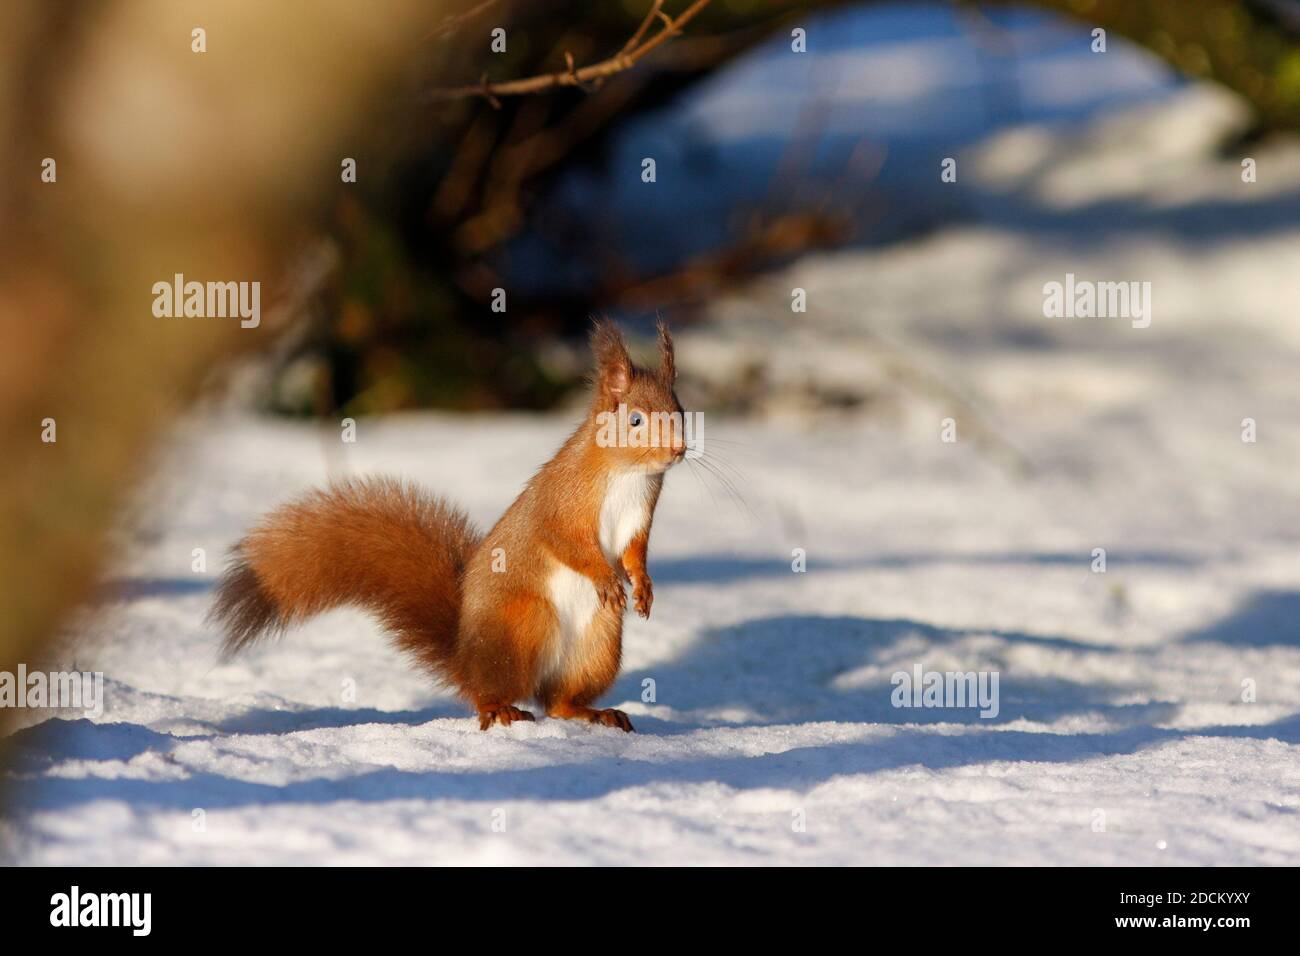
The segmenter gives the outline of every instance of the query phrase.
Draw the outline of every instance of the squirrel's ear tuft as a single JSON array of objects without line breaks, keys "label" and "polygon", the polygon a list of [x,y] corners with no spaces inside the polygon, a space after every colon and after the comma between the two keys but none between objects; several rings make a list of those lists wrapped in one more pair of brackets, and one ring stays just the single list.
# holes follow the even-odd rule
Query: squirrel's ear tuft
[{"label": "squirrel's ear tuft", "polygon": [[596,319],[591,334],[591,347],[596,361],[598,387],[616,400],[621,400],[626,393],[632,379],[632,368],[623,337],[614,322],[607,318]]},{"label": "squirrel's ear tuft", "polygon": [[661,320],[657,323],[659,338],[660,368],[660,375],[663,381],[670,387],[675,383],[676,374],[673,339],[666,323]]}]

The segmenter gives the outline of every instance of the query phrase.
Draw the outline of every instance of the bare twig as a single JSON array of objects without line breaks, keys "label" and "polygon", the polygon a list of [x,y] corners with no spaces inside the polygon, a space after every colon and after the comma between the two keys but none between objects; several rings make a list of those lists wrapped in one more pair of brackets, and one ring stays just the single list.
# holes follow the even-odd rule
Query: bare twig
[{"label": "bare twig", "polygon": [[659,15],[663,0],[655,0],[651,8],[636,31],[619,52],[626,53],[635,48],[641,40],[650,26]]},{"label": "bare twig", "polygon": [[[676,35],[707,6],[710,0],[697,0],[675,18],[669,17],[661,11],[662,0],[654,0],[651,10],[634,35],[616,55],[590,65],[575,69],[571,57],[565,69],[557,72],[497,83],[483,83],[435,89],[427,92],[423,98],[433,102],[482,96],[495,106],[495,98],[537,93],[562,87],[583,87],[629,69],[672,37]],[[647,40],[644,36],[655,18],[661,19],[665,25]]]}]

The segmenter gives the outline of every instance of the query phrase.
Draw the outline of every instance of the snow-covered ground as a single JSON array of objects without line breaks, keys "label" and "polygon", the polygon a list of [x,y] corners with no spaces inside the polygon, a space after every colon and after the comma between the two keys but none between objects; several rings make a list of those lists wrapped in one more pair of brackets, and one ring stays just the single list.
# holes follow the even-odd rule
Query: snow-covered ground
[{"label": "snow-covered ground", "polygon": [[[950,228],[908,245],[810,258],[715,306],[712,323],[680,336],[679,359],[697,394],[718,398],[760,372],[769,398],[752,419],[706,418],[705,453],[726,458],[745,503],[686,468],[670,474],[650,545],[656,600],[652,620],[628,619],[623,675],[605,701],[631,713],[638,734],[549,719],[480,733],[464,707],[408,668],[363,615],[337,612],[228,665],[216,662],[216,635],[202,624],[222,555],[261,510],[335,473],[405,474],[460,501],[486,526],[567,433],[569,418],[416,416],[360,423],[356,444],[342,445],[336,429],[234,417],[196,418],[179,430],[122,536],[115,598],[86,609],[58,660],[108,675],[106,711],[97,719],[48,719],[18,731],[0,838],[7,858],[25,863],[803,863],[1300,864],[1300,332],[1296,267],[1300,153],[1290,143],[1256,147],[1260,182],[1242,184],[1238,157],[1211,159],[1204,143],[1236,119],[1221,97],[1198,87],[1071,139],[1067,132],[1015,131],[961,158],[962,186],[984,210],[983,224]],[[1045,319],[1041,286],[1069,272],[1088,279],[1152,281],[1154,314],[1145,330],[1118,319]],[[997,672],[1000,713],[893,707],[891,676],[919,665],[927,671]],[[808,289],[809,313],[790,313],[792,287]],[[193,548],[206,549],[207,572],[191,571]],[[1258,441],[1242,442],[1242,419],[1255,419]],[[794,549],[807,552],[807,572],[791,571]],[[942,442],[943,418],[953,418],[957,441]],[[1093,571],[1095,548],[1106,549],[1105,573]]]}]

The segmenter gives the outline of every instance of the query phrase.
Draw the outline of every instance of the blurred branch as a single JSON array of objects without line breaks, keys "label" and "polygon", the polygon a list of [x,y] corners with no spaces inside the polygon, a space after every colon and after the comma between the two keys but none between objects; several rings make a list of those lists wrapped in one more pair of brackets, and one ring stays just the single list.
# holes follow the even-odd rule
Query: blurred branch
[{"label": "blurred branch", "polygon": [[[567,70],[497,83],[488,83],[485,73],[480,84],[433,89],[425,94],[425,99],[432,101],[461,99],[480,96],[499,108],[498,97],[532,94],[563,87],[582,87],[589,83],[598,82],[629,69],[672,37],[676,35],[709,4],[710,0],[697,0],[674,19],[661,11],[663,0],[654,0],[651,9],[634,34],[617,54],[600,62],[576,69],[572,56],[566,53]],[[650,25],[657,18],[663,21],[663,28],[647,40],[642,40]]]},{"label": "blurred branch", "polygon": [[601,285],[598,291],[602,299],[632,310],[647,310],[703,301],[757,274],[812,250],[832,248],[846,242],[853,230],[849,216],[826,210],[785,212],[755,220],[742,238],[719,251],[695,257],[673,272],[648,279],[613,279]]},{"label": "blurred branch", "polygon": [[427,40],[441,38],[454,32],[462,25],[486,10],[496,5],[501,0],[482,0],[484,1],[469,9],[453,15],[449,15],[436,27],[422,38],[422,42]]}]

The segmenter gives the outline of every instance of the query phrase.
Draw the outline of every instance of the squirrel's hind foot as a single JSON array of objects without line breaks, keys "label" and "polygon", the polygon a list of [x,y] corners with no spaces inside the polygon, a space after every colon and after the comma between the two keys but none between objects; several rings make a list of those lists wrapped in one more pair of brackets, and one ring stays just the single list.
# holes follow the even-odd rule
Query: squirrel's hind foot
[{"label": "squirrel's hind foot", "polygon": [[594,723],[599,723],[606,726],[616,727],[628,733],[635,732],[627,713],[613,708],[608,708],[600,710],[596,710],[587,718]]},{"label": "squirrel's hind foot", "polygon": [[549,711],[547,716],[565,719],[584,719],[590,722],[620,729],[626,732],[635,732],[626,712],[612,708],[598,709],[568,705],[554,708]]},{"label": "squirrel's hind foot", "polygon": [[508,726],[513,722],[519,720],[530,722],[536,720],[531,712],[509,705],[489,708],[483,708],[479,710],[479,722],[480,730],[485,731],[489,729],[493,723],[499,723],[503,726]]}]

